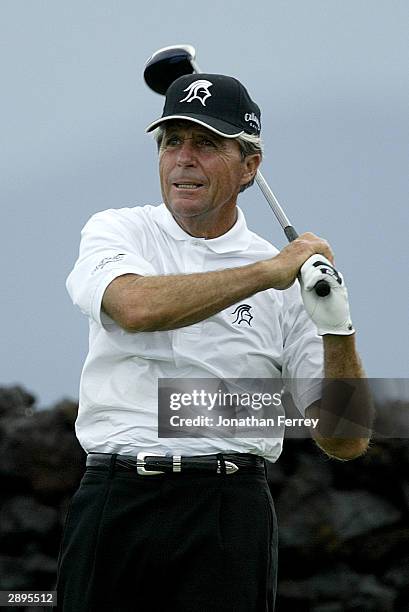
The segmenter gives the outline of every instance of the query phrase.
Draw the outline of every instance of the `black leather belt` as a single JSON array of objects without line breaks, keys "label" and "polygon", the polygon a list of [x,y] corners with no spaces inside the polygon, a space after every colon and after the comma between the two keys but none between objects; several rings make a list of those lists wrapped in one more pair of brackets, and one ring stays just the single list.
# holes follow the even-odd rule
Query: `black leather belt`
[{"label": "black leather belt", "polygon": [[258,473],[264,473],[265,465],[263,458],[252,454],[225,454],[196,456],[192,457],[175,455],[171,456],[156,455],[148,452],[139,452],[137,456],[125,455],[116,455],[101,453],[91,453],[87,455],[86,467],[98,467],[123,471],[133,471],[142,476],[148,476],[169,473],[173,474],[182,473],[194,473],[233,474],[237,472]]}]

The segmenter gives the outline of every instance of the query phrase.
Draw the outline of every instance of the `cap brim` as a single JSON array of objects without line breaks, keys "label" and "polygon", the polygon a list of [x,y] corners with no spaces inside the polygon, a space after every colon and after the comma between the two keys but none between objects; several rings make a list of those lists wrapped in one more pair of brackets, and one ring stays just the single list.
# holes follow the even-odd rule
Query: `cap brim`
[{"label": "cap brim", "polygon": [[193,122],[202,126],[212,131],[221,136],[228,138],[234,138],[243,134],[244,130],[237,131],[237,126],[233,126],[225,121],[219,120],[213,117],[209,117],[201,115],[190,114],[188,115],[181,115],[171,115],[156,120],[146,128],[145,132],[150,132],[165,122],[171,120],[185,120]]}]

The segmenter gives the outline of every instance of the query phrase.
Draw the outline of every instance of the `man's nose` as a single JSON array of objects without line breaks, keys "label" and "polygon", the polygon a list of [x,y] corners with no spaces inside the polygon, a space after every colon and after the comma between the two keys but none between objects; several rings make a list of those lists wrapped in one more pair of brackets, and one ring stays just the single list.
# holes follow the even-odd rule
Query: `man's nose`
[{"label": "man's nose", "polygon": [[179,165],[194,165],[196,162],[196,151],[192,139],[188,138],[183,141],[178,148],[177,161]]}]

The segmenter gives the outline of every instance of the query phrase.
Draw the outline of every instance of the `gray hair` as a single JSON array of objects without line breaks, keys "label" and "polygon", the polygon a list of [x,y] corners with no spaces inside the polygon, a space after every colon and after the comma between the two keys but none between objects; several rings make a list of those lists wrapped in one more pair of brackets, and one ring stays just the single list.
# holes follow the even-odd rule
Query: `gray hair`
[{"label": "gray hair", "polygon": [[[264,149],[264,145],[260,136],[244,133],[235,139],[239,143],[241,157],[243,161],[249,155],[258,154],[263,158]],[[240,193],[254,184],[255,176],[251,181],[244,185],[240,189]]]},{"label": "gray hair", "polygon": [[[249,155],[259,154],[263,158],[264,146],[261,137],[251,134],[244,133],[234,139],[238,144],[240,149],[240,153],[242,161]],[[165,124],[161,124],[153,131],[153,135],[159,150],[165,133]],[[253,185],[255,177],[246,184],[241,186],[240,191],[241,192]]]}]

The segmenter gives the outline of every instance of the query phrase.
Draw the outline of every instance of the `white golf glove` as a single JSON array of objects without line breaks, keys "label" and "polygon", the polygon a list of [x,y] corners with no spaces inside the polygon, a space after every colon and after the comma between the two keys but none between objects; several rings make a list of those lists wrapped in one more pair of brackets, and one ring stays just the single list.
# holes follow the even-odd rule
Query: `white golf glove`
[{"label": "white golf glove", "polygon": [[[328,259],[321,255],[315,254],[304,263],[300,270],[300,281],[302,297],[306,310],[317,327],[319,335],[331,334],[338,335],[352,335],[355,331],[351,322],[347,290],[342,276],[332,265]],[[327,296],[321,297],[316,294],[314,287],[319,280],[325,280],[330,286],[331,291]]]}]

